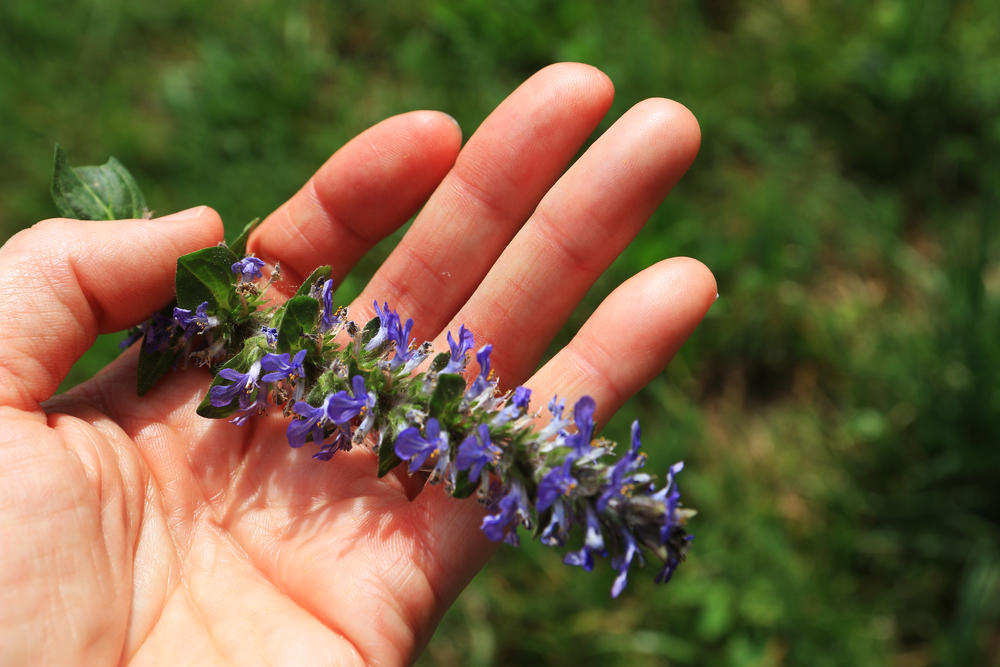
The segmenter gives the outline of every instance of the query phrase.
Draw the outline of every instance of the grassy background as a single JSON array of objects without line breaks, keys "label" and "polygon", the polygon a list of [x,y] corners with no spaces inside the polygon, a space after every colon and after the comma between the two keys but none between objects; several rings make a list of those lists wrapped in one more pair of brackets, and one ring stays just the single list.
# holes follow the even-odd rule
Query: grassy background
[{"label": "grassy background", "polygon": [[[758,2],[735,0],[593,3],[511,0],[340,2],[285,0],[150,3],[98,0],[68,6],[50,0],[0,2],[0,239],[54,212],[47,195],[52,144],[61,141],[77,164],[96,163],[113,153],[133,170],[152,207],[163,212],[205,203],[218,209],[232,229],[276,207],[344,140],[390,114],[417,108],[447,109],[469,133],[496,103],[532,71],[557,60],[583,60],[606,70],[618,88],[611,119],[645,96],[668,95],[691,107],[702,123],[703,149],[691,172],[573,317],[577,326],[613,284],[664,256],[687,253],[714,269],[723,295],[678,359],[607,426],[611,436],[624,439],[630,419],[642,418],[654,469],[683,457],[689,465],[680,479],[688,504],[698,508],[693,556],[665,589],[638,575],[619,601],[608,600],[611,572],[584,574],[541,547],[505,548],[458,600],[420,661],[425,665],[552,664],[874,665],[1000,664],[1000,447],[1000,259],[997,222],[1000,211],[1000,3],[979,1]],[[73,382],[88,376],[115,351],[113,338],[103,339],[75,371]],[[360,287],[386,250],[383,244],[345,287],[345,298]]]}]

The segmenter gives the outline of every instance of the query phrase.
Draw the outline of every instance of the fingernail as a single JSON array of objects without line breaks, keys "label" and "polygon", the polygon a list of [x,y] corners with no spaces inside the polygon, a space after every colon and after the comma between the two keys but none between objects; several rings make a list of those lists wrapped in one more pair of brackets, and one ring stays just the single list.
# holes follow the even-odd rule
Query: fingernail
[{"label": "fingernail", "polygon": [[206,206],[200,206],[191,208],[155,219],[158,221],[180,221],[193,219],[199,217]]}]

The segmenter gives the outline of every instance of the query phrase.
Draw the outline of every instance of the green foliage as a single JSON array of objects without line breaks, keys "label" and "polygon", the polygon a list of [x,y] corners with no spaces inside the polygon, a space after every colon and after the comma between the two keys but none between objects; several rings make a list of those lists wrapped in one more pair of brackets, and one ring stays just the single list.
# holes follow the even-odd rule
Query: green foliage
[{"label": "green foliage", "polygon": [[[609,605],[610,572],[601,580],[565,567],[539,547],[504,548],[459,599],[421,659],[424,664],[995,664],[1000,614],[1000,496],[995,492],[1000,426],[1000,345],[1000,271],[997,186],[1000,181],[1000,55],[996,40],[1000,5],[986,0],[883,0],[835,3],[681,2],[560,3],[542,0],[405,3],[325,2],[103,3],[60,7],[57,21],[47,2],[0,2],[0,123],[6,130],[0,177],[4,236],[50,214],[45,155],[56,138],[81,156],[119,155],[159,211],[210,203],[232,224],[271,212],[345,140],[387,115],[415,108],[446,109],[470,132],[513,87],[540,66],[563,58],[589,62],[609,73],[617,88],[610,119],[644,96],[668,95],[691,107],[702,125],[702,152],[691,171],[572,319],[576,327],[615,284],[666,255],[694,255],[714,269],[722,296],[674,362],[606,428],[624,442],[630,419],[641,417],[654,470],[683,457],[682,491],[699,512],[691,557],[668,588],[635,579],[626,595]],[[357,291],[385,253],[385,244],[364,259],[338,295]],[[74,382],[93,373],[115,352],[114,342],[102,338],[102,349],[81,361]]]},{"label": "green foliage", "polygon": [[65,151],[56,143],[51,188],[53,199],[60,213],[65,217],[86,220],[109,220],[144,217],[146,210],[146,205],[142,194],[131,175],[113,156],[102,166],[70,167]]},{"label": "green foliage", "polygon": [[384,435],[383,446],[379,447],[378,455],[377,474],[379,478],[383,477],[403,462],[395,452],[394,447],[390,446],[394,433],[390,426]]},{"label": "green foliage", "polygon": [[137,365],[137,394],[142,396],[149,392],[163,376],[173,368],[179,353],[176,349],[166,349],[164,350],[146,350],[140,355]]},{"label": "green foliage", "polygon": [[455,407],[460,401],[466,389],[466,382],[464,377],[458,374],[446,373],[440,375],[434,391],[430,399],[429,413],[437,415],[452,414],[456,412]]},{"label": "green foliage", "polygon": [[290,299],[282,305],[275,317],[275,325],[278,330],[277,345],[278,352],[292,352],[302,348],[300,340],[303,333],[312,330],[318,316],[320,308],[319,302],[312,297],[299,295]]},{"label": "green foliage", "polygon": [[213,312],[224,312],[234,307],[232,287],[235,278],[230,266],[239,259],[225,246],[213,246],[185,255],[178,259],[175,281],[175,288],[178,305],[182,308],[193,310],[206,301]]},{"label": "green foliage", "polygon": [[316,267],[298,289],[294,296],[308,296],[314,284],[318,282],[322,282],[330,278],[332,270],[330,265]]}]

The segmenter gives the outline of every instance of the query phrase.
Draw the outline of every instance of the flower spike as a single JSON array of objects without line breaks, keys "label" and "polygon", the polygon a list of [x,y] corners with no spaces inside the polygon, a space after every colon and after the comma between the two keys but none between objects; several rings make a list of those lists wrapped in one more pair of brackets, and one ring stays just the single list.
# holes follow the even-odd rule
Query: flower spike
[{"label": "flower spike", "polygon": [[683,507],[676,479],[684,464],[671,465],[661,488],[645,470],[638,422],[633,424],[629,449],[615,458],[613,443],[595,437],[596,402],[589,396],[579,397],[566,415],[566,399],[553,396],[545,411],[531,411],[532,392],[522,385],[504,393],[491,365],[492,344],[482,344],[475,353],[479,372],[466,381],[468,364],[474,348],[474,335],[463,325],[447,335],[448,350],[435,353],[430,342],[418,346],[411,337],[415,321],[402,317],[385,302],[374,301],[375,317],[363,327],[348,319],[346,309],[335,307],[329,267],[318,269],[283,306],[272,306],[264,294],[273,281],[253,285],[265,263],[252,256],[220,264],[206,285],[230,284],[232,295],[216,293],[193,309],[167,308],[133,330],[131,340],[144,337],[140,352],[162,369],[194,362],[210,366],[216,377],[198,413],[242,425],[277,405],[290,420],[285,431],[289,446],[297,449],[311,442],[313,459],[336,462],[335,453],[368,444],[378,455],[380,476],[403,463],[411,474],[427,474],[429,483],[443,482],[445,491],[458,498],[476,493],[487,509],[480,528],[489,539],[519,544],[518,528],[538,526],[538,539],[547,546],[566,548],[564,563],[592,571],[597,558],[609,558],[617,574],[610,595],[621,595],[633,566],[653,557],[659,561],[655,581],[669,581],[691,545],[685,522],[694,512]]}]

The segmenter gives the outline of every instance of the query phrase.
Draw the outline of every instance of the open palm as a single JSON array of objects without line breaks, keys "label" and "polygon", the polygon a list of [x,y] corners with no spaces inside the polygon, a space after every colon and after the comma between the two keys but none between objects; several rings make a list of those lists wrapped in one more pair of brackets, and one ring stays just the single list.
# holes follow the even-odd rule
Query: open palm
[{"label": "open palm", "polygon": [[[457,501],[400,473],[377,479],[374,454],[360,447],[321,464],[287,446],[281,417],[253,420],[245,428],[195,415],[209,378],[202,369],[171,374],[143,399],[135,397],[136,349],[130,349],[94,379],[61,396],[51,397],[63,376],[99,332],[127,328],[170,300],[177,256],[221,241],[222,223],[211,209],[200,208],[156,220],[99,222],[49,220],[13,237],[0,251],[0,548],[0,647],[5,663],[38,664],[137,662],[204,663],[398,664],[413,660],[444,611],[496,547],[478,531],[483,509],[472,499]],[[628,111],[570,167],[566,166],[611,105],[612,86],[605,76],[586,65],[562,64],[543,69],[511,94],[462,147],[460,130],[446,114],[417,111],[388,119],[350,141],[256,231],[248,248],[267,262],[281,261],[286,295],[318,264],[332,264],[334,276],[344,276],[361,255],[423,207],[412,226],[351,308],[353,320],[366,321],[374,297],[415,320],[414,337],[438,342],[461,322],[494,347],[493,364],[504,387],[525,383],[539,397],[592,395],[601,423],[663,367],[717,295],[713,277],[698,261],[666,259],[628,280],[608,297],[571,342],[538,371],[534,370],[548,343],[595,279],[622,250],[693,160],[700,136],[690,112],[667,99],[645,100]]]}]

